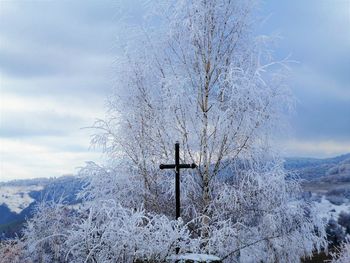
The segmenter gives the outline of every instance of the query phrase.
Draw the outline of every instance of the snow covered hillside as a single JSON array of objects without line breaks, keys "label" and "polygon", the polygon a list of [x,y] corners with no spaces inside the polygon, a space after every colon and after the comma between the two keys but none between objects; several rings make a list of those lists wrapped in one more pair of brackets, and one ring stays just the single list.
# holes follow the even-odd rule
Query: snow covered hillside
[{"label": "snow covered hillside", "polygon": [[59,198],[63,198],[67,204],[71,206],[76,204],[80,201],[76,199],[76,194],[82,188],[82,183],[78,178],[71,176],[64,176],[57,178],[44,178],[28,180],[17,180],[8,182],[0,183],[0,239],[10,237],[16,234],[18,234],[26,218],[31,218],[33,209],[38,202],[45,201],[55,200]]},{"label": "snow covered hillside", "polygon": [[319,214],[320,214],[322,218],[326,218],[328,220],[327,221],[331,219],[338,219],[340,213],[343,212],[350,213],[350,200],[346,199],[345,199],[343,203],[339,204],[335,204],[327,200],[325,196],[322,196],[321,200],[315,202]]},{"label": "snow covered hillside", "polygon": [[45,187],[42,185],[31,185],[27,186],[0,186],[0,205],[5,205],[13,212],[19,214],[32,203],[36,201],[34,198],[30,196],[30,193],[34,191],[39,191],[43,189]]}]

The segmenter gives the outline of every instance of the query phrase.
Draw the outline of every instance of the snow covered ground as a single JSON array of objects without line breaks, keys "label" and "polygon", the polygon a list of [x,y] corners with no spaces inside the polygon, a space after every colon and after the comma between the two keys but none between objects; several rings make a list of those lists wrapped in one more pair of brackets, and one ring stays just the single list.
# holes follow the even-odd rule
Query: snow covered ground
[{"label": "snow covered ground", "polygon": [[0,205],[4,204],[12,211],[18,214],[24,209],[28,207],[31,203],[35,201],[35,200],[28,195],[32,191],[39,191],[43,189],[43,186],[31,185],[29,186],[0,186]]},{"label": "snow covered ground", "polygon": [[167,258],[168,261],[171,262],[221,262],[219,257],[213,255],[203,254],[199,254],[187,253],[189,254],[178,255],[174,255]]},{"label": "snow covered ground", "polygon": [[326,196],[322,196],[322,198],[320,202],[315,202],[318,212],[321,216],[322,218],[326,218],[328,220],[332,218],[337,219],[341,211],[345,211],[344,212],[350,213],[350,200],[348,200],[342,204],[341,205],[337,205],[333,204],[324,197]]}]

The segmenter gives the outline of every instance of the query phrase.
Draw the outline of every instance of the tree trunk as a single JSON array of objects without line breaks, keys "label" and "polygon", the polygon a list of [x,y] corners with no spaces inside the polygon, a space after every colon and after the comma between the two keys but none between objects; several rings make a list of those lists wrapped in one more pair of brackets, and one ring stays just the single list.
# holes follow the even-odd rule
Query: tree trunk
[{"label": "tree trunk", "polygon": [[208,155],[209,155],[208,128],[208,122],[209,104],[208,106],[209,98],[209,86],[210,80],[209,78],[210,64],[209,60],[206,64],[206,70],[205,83],[203,92],[202,97],[203,98],[202,103],[202,111],[203,115],[202,124],[202,136],[203,164],[204,170],[202,174],[203,190],[202,194],[203,202],[203,209],[202,230],[201,234],[204,241],[205,248],[207,244],[207,240],[209,236],[209,223],[210,219],[209,214],[209,205],[211,200],[210,195],[209,181],[210,176],[209,171],[210,165],[210,161]]}]

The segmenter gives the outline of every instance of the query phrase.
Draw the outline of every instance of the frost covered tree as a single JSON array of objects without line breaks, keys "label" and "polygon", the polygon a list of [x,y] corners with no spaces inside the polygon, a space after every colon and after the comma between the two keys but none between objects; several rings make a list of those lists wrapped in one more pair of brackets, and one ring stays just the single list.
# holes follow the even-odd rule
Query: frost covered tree
[{"label": "frost covered tree", "polygon": [[[202,251],[217,254],[229,261],[254,262],[260,260],[264,262],[297,262],[301,257],[311,255],[312,251],[325,245],[324,222],[318,219],[313,208],[300,198],[300,187],[297,181],[291,177],[287,180],[282,161],[271,145],[272,134],[279,128],[284,115],[291,109],[293,102],[285,82],[288,61],[275,61],[269,48],[270,38],[265,36],[253,36],[257,3],[255,1],[207,0],[179,1],[163,3],[148,3],[149,15],[144,20],[142,30],[128,28],[128,34],[132,35],[123,56],[118,59],[117,84],[115,95],[110,101],[107,118],[96,123],[99,133],[94,137],[93,142],[102,145],[110,158],[114,172],[109,168],[99,168],[99,172],[107,176],[104,180],[118,185],[118,173],[122,179],[128,175],[136,187],[123,187],[121,192],[111,190],[111,185],[101,184],[100,179],[92,179],[98,190],[90,192],[103,198],[103,194],[125,203],[125,189],[138,200],[136,204],[142,202],[147,211],[172,216],[173,180],[170,175],[158,170],[159,162],[173,162],[173,143],[178,139],[183,146],[182,161],[199,164],[197,171],[184,173],[182,180],[182,214],[185,221],[196,219],[190,226],[193,238],[200,239]],[[119,171],[118,159],[132,167],[127,171]]]},{"label": "frost covered tree", "polygon": [[[213,197],[212,186],[219,174],[227,168],[251,167],[259,163],[263,157],[269,160],[268,139],[282,112],[290,106],[288,91],[283,84],[284,61],[275,62],[271,60],[271,53],[264,47],[267,37],[254,38],[252,34],[252,16],[254,1],[171,1],[170,5],[160,4],[151,7],[154,13],[162,15],[156,26],[160,28],[154,32],[153,28],[133,38],[132,51],[127,51],[124,59],[120,57],[120,68],[118,82],[117,95],[110,101],[109,118],[99,121],[96,126],[104,131],[94,138],[94,142],[101,143],[110,157],[125,157],[131,161],[143,181],[146,191],[144,201],[155,209],[161,201],[157,198],[160,194],[158,165],[160,161],[168,161],[173,158],[172,145],[178,138],[186,148],[182,155],[183,159],[200,164],[197,170],[194,184],[199,189],[193,189],[200,213],[207,215]],[[151,18],[150,25],[155,22]]]},{"label": "frost covered tree", "polygon": [[[92,142],[101,145],[109,158],[105,167],[90,163],[80,171],[90,182],[80,195],[84,202],[80,219],[69,224],[69,228],[62,232],[62,221],[52,221],[54,225],[34,224],[28,226],[27,239],[40,254],[43,245],[48,246],[50,253],[45,257],[58,260],[56,251],[65,251],[64,259],[61,254],[59,260],[73,262],[113,262],[117,260],[128,262],[143,260],[161,262],[178,248],[183,252],[214,253],[226,262],[298,262],[326,245],[324,222],[317,217],[314,207],[301,198],[299,182],[284,170],[283,162],[272,145],[272,136],[279,128],[285,114],[291,109],[293,102],[284,80],[288,69],[286,60],[275,61],[269,48],[271,38],[264,36],[254,36],[254,28],[257,5],[255,1],[237,0],[173,0],[169,1],[147,1],[145,7],[148,11],[141,29],[126,27],[125,52],[117,61],[117,86],[114,96],[110,99],[107,117],[96,122],[97,133]],[[174,215],[173,202],[174,183],[172,172],[159,171],[159,163],[173,162],[173,144],[178,139],[182,146],[181,161],[197,163],[198,169],[182,174],[182,219],[178,221],[172,220]]]}]

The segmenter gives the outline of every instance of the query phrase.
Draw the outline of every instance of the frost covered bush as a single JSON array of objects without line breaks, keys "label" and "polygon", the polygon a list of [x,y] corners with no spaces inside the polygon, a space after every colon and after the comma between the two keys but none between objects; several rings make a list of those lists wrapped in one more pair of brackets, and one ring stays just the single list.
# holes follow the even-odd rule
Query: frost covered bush
[{"label": "frost covered bush", "polygon": [[180,252],[195,251],[199,250],[197,241],[190,238],[190,233],[187,227],[181,220],[173,221],[162,215],[154,215],[146,213],[144,209],[139,209],[135,210],[123,207],[117,204],[112,200],[100,202],[98,207],[90,207],[88,216],[80,224],[76,224],[70,231],[66,245],[70,248],[66,256],[69,262],[133,262],[137,261],[144,262],[164,262],[167,257],[175,253],[176,247],[180,248]]},{"label": "frost covered bush", "polygon": [[338,252],[332,253],[332,255],[333,258],[331,262],[334,263],[349,263],[350,261],[350,239],[347,239],[346,241],[342,243],[340,247],[337,251]]},{"label": "frost covered bush", "polygon": [[[209,244],[209,252],[219,255],[228,262],[236,261],[241,262],[272,262],[276,261],[287,262],[298,262],[305,250],[321,249],[325,244],[324,242],[319,243],[320,237],[324,236],[324,222],[317,217],[314,208],[301,201],[300,196],[296,195],[295,189],[299,187],[297,182],[292,180],[285,182],[284,177],[284,170],[278,166],[266,171],[249,172],[243,176],[232,185],[226,184],[217,184],[217,190],[218,194],[212,203],[213,208]],[[284,192],[283,196],[280,191]]]},{"label": "frost covered bush", "polygon": [[346,233],[350,235],[350,213],[347,213],[343,211],[339,214],[338,220],[338,224],[345,228],[346,232]]},{"label": "frost covered bush", "polygon": [[29,262],[40,262],[44,263],[55,262],[65,262],[64,257],[67,250],[66,241],[68,237],[68,232],[74,222],[78,222],[79,217],[75,210],[70,209],[60,200],[54,201],[43,202],[38,205],[34,213],[34,215],[31,219],[27,221],[24,231],[23,236],[25,247],[25,255]]},{"label": "frost covered bush", "polygon": [[326,229],[328,241],[331,246],[338,246],[344,241],[345,241],[346,236],[346,232],[345,234],[343,228],[340,224],[339,225],[335,219],[331,218],[328,223]]},{"label": "frost covered bush", "polygon": [[27,258],[26,259],[24,254],[25,252],[24,242],[18,239],[13,239],[15,240],[1,241],[0,244],[0,263],[32,263],[33,261]]},{"label": "frost covered bush", "polygon": [[[297,181],[290,179],[285,182],[285,173],[281,165],[273,166],[267,169],[242,171],[236,174],[229,184],[218,180],[214,181],[213,200],[208,211],[210,215],[207,240],[200,235],[202,216],[196,212],[196,203],[191,203],[193,197],[196,193],[195,182],[186,174],[182,186],[183,215],[188,218],[192,212],[196,215],[183,226],[181,230],[184,234],[178,234],[179,229],[175,227],[174,222],[164,215],[150,213],[143,209],[137,209],[137,205],[129,200],[124,198],[136,195],[136,201],[138,197],[138,188],[143,186],[136,182],[132,187],[121,178],[126,175],[107,173],[103,167],[93,165],[94,169],[87,169],[94,172],[92,180],[97,180],[97,184],[106,179],[110,185],[112,179],[115,183],[116,190],[112,195],[108,184],[105,188],[91,187],[85,189],[85,196],[95,196],[87,202],[91,204],[88,217],[81,223],[75,226],[69,236],[68,245],[71,249],[67,256],[70,261],[92,258],[98,262],[107,262],[114,257],[126,262],[138,259],[160,262],[173,253],[175,247],[179,247],[181,252],[198,252],[218,255],[228,262],[254,262],[258,260],[265,262],[272,262],[277,259],[287,262],[298,262],[300,255],[306,255],[305,250],[321,249],[325,244],[322,238],[325,234],[323,222],[318,219],[312,207],[303,200],[298,193],[299,186]],[[173,192],[173,185],[169,184],[166,174],[163,183],[159,180],[159,185],[165,190],[164,199],[168,192]],[[126,207],[121,206],[113,200],[123,200]],[[167,212],[170,207],[159,207]],[[104,195],[112,199],[103,201]],[[164,246],[158,245],[158,239],[162,242]],[[97,179],[103,174],[102,181]],[[163,227],[154,227],[160,223]],[[133,238],[128,238],[129,233]],[[180,241],[176,238],[181,236]],[[142,203],[142,198],[138,201]]]}]

